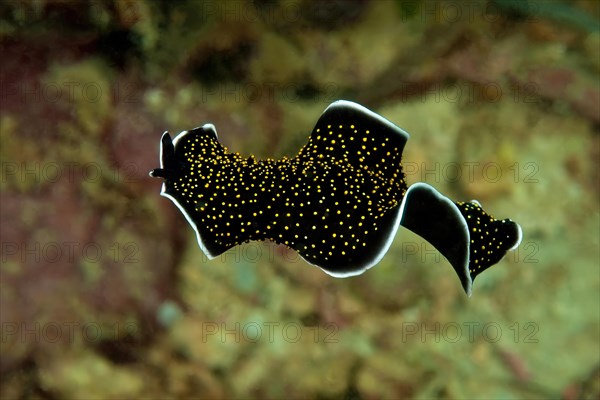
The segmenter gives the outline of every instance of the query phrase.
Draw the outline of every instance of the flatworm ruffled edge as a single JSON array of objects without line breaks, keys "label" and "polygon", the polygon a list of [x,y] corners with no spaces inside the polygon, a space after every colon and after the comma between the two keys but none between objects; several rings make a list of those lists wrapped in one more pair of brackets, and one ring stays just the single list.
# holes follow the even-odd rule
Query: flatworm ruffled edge
[{"label": "flatworm ruffled edge", "polygon": [[[380,251],[368,262],[364,265],[360,266],[355,266],[352,270],[345,272],[333,272],[322,268],[318,265],[312,263],[300,255],[301,258],[309,264],[317,267],[329,275],[338,278],[342,278],[360,275],[381,261],[389,249],[395,237],[401,222],[404,205],[404,198],[394,217],[395,221],[386,241],[381,247]],[[370,117],[375,119],[388,127],[402,137],[405,142],[411,137],[408,133],[390,121],[361,105],[347,100],[339,100],[332,103],[323,111],[322,115],[337,108],[350,108],[365,114]]]},{"label": "flatworm ruffled edge", "polygon": [[[417,182],[409,187],[402,202],[402,208],[410,197],[410,191],[417,189],[424,189],[428,191],[438,199],[444,202],[448,206],[450,210],[454,211],[460,222],[466,237],[466,247],[464,250],[464,256],[462,262],[462,271],[466,284],[462,287],[470,298],[472,291],[472,287],[473,281],[471,277],[469,269],[470,253],[470,247],[471,239],[468,225],[464,217],[454,202],[450,199],[442,194],[429,184],[422,182]],[[445,256],[444,256],[451,265],[453,263]],[[416,233],[426,240],[428,239]]]}]

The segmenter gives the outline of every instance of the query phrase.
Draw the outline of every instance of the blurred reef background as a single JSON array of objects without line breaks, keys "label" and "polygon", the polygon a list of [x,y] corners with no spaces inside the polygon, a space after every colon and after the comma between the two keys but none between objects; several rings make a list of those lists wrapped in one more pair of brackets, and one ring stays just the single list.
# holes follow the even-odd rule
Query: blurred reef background
[{"label": "blurred reef background", "polygon": [[[38,0],[0,2],[0,156],[1,160],[0,391],[1,399],[244,398],[398,399],[403,398],[537,398],[598,399],[600,395],[600,1],[495,0],[449,1],[332,0],[181,1],[107,0],[89,2]],[[525,236],[520,248],[476,280],[472,299],[465,296],[449,264],[421,239],[401,228],[382,263],[357,278],[335,279],[304,263],[292,251],[267,243],[250,243],[209,262],[202,254],[185,219],[170,201],[159,196],[161,181],[147,177],[149,170],[158,166],[159,137],[163,131],[177,132],[210,122],[216,125],[220,140],[232,150],[260,158],[293,156],[307,139],[322,110],[331,102],[343,98],[364,104],[412,134],[403,156],[408,182],[427,181],[454,200],[478,199],[497,219],[509,217],[522,225]]]}]

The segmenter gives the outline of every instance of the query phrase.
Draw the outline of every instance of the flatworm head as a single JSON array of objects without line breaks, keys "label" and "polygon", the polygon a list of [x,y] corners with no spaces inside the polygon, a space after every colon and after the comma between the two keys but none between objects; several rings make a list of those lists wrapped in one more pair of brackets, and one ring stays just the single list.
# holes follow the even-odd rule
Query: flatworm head
[{"label": "flatworm head", "polygon": [[348,101],[336,101],[325,110],[313,130],[306,145],[292,158],[258,160],[230,152],[219,143],[215,127],[211,124],[180,133],[173,141],[167,131],[161,138],[161,167],[152,171],[149,175],[164,179],[162,193],[178,206],[196,232],[199,246],[210,259],[239,244],[254,240],[269,240],[295,249],[307,262],[338,278],[360,274],[380,261],[390,246],[400,225],[412,230],[436,247],[452,264],[466,292],[470,295],[473,278],[484,270],[499,261],[508,250],[517,246],[521,238],[520,226],[509,220],[496,221],[484,211],[477,202],[454,203],[427,184],[419,183],[407,187],[401,165],[402,152],[409,136],[405,131],[364,107]]}]

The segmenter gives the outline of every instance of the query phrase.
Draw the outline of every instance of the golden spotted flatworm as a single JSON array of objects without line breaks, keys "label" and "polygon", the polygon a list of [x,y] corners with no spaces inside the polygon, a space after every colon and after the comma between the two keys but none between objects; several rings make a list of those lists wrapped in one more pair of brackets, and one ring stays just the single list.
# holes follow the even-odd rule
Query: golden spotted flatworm
[{"label": "golden spotted flatworm", "polygon": [[456,272],[466,293],[470,296],[473,279],[481,272],[500,261],[506,253],[519,245],[522,235],[520,226],[509,219],[496,220],[484,211],[477,201],[455,203],[426,183],[417,183],[407,187],[401,163],[403,149],[409,137],[408,133],[382,117],[356,103],[341,100],[333,103],[323,112],[305,146],[292,158],[258,160],[230,152],[219,143],[215,127],[210,124],[180,133],[172,140],[168,132],[162,134],[160,150],[160,167],[150,172],[150,176],[164,179],[161,194],[175,203],[195,230],[199,247],[211,259],[242,243],[257,240],[269,240],[293,248],[303,259],[335,277],[359,275],[379,262],[388,250],[400,225],[424,238],[446,257]]}]

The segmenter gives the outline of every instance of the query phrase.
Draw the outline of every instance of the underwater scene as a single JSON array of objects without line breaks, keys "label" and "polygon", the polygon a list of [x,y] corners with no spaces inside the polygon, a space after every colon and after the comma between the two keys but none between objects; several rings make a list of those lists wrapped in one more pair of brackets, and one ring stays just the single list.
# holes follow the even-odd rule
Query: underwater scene
[{"label": "underwater scene", "polygon": [[600,399],[600,2],[593,0],[248,0],[94,0],[90,1],[11,0],[0,3],[0,399]]}]

